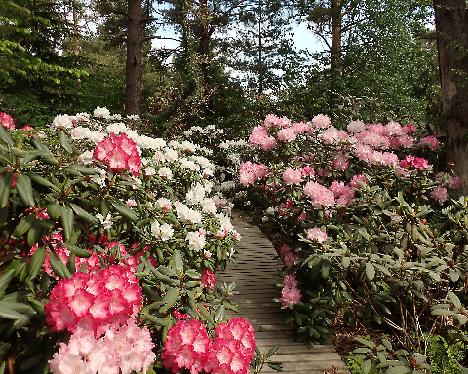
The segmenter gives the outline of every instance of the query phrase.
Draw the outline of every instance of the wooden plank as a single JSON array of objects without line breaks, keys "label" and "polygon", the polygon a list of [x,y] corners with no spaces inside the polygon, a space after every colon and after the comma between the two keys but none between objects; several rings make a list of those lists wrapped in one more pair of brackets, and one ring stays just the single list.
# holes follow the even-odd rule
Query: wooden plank
[{"label": "wooden plank", "polygon": [[[232,297],[232,301],[237,304],[240,310],[240,315],[228,311],[227,316],[244,316],[250,320],[256,332],[257,345],[261,352],[266,353],[273,345],[279,345],[279,352],[271,359],[284,362],[284,373],[295,373],[322,374],[326,368],[335,367],[345,367],[332,346],[326,345],[320,345],[308,346],[294,340],[294,333],[291,326],[284,322],[289,316],[287,311],[281,309],[281,305],[273,300],[280,297],[280,286],[282,282],[281,270],[282,264],[274,247],[258,228],[248,223],[239,212],[234,211],[232,222],[242,238],[236,252],[236,262],[223,273],[219,274],[218,280],[222,282],[235,282],[237,294]],[[277,372],[265,366],[261,372],[270,373]]]}]

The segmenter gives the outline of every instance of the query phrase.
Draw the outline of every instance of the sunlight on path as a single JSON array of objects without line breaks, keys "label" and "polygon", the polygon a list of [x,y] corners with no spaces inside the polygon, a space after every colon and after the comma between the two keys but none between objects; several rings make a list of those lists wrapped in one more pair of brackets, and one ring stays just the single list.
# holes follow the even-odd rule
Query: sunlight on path
[{"label": "sunlight on path", "polygon": [[[237,255],[238,264],[228,268],[226,273],[221,274],[221,281],[230,282],[236,282],[238,294],[233,299],[239,306],[241,315],[250,319],[256,331],[257,345],[262,353],[266,353],[273,345],[278,344],[280,348],[278,354],[271,358],[275,361],[283,361],[284,373],[302,373],[319,374],[330,367],[343,368],[343,364],[332,346],[318,345],[309,348],[301,343],[294,343],[292,336],[292,328],[283,323],[287,315],[273,299],[278,296],[275,285],[282,282],[278,272],[280,264],[275,258],[276,252],[271,243],[258,228],[246,222],[239,212],[233,212],[232,222],[242,236]],[[266,366],[261,373],[276,372]],[[340,374],[346,372],[339,370]]]}]

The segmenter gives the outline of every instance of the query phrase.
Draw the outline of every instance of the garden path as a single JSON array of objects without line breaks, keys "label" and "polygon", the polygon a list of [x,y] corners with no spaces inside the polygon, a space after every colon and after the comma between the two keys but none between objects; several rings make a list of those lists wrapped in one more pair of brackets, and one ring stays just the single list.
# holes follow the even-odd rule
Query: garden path
[{"label": "garden path", "polygon": [[[241,241],[237,249],[237,264],[230,267],[227,272],[220,274],[220,280],[227,282],[236,282],[238,294],[232,300],[238,304],[241,316],[248,318],[252,323],[256,333],[257,346],[262,353],[266,353],[273,345],[279,344],[279,351],[271,360],[283,362],[283,373],[290,373],[317,374],[328,373],[344,374],[349,372],[343,370],[344,365],[332,346],[324,345],[315,345],[311,347],[293,341],[293,328],[284,323],[286,313],[280,309],[279,305],[272,300],[278,296],[276,284],[282,282],[279,274],[280,264],[275,258],[276,252],[271,243],[257,227],[250,224],[242,216],[242,212],[234,211],[232,217],[232,222],[242,236]],[[265,365],[261,373],[271,373],[276,372]]]}]

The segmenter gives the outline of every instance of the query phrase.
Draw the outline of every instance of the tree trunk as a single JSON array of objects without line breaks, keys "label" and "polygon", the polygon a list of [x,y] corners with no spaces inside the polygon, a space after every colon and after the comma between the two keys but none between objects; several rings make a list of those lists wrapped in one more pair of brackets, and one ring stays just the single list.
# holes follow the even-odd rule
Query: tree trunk
[{"label": "tree trunk", "polygon": [[447,135],[447,155],[449,167],[464,180],[464,193],[468,194],[468,12],[466,0],[433,0],[436,19],[436,26],[439,56],[439,65],[442,90],[443,118]]},{"label": "tree trunk", "polygon": [[332,34],[331,57],[331,83],[330,88],[331,94],[329,103],[331,111],[334,108],[336,100],[336,94],[339,90],[341,78],[342,60],[341,51],[342,53],[342,0],[331,0],[331,28]]},{"label": "tree trunk", "polygon": [[127,42],[126,80],[125,110],[127,114],[140,114],[141,86],[140,80],[141,76],[141,61],[142,39],[142,8],[141,0],[128,0]]}]

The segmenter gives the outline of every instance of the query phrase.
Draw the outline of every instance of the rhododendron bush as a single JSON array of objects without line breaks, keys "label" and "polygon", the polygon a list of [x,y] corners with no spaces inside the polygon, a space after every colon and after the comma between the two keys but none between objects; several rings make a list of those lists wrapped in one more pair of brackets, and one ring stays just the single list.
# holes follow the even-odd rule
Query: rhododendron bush
[{"label": "rhododendron bush", "polygon": [[351,122],[345,130],[334,128],[328,116],[318,115],[310,122],[297,123],[270,114],[261,124],[253,129],[249,139],[252,152],[239,167],[239,179],[256,202],[256,209],[261,211],[261,226],[270,235],[284,264],[285,276],[279,300],[283,308],[290,309],[299,335],[308,340],[325,340],[338,322],[354,326],[361,326],[392,334],[396,349],[384,349],[376,356],[377,350],[367,349],[359,351],[363,358],[387,367],[393,365],[384,360],[398,360],[424,368],[424,360],[411,361],[411,355],[424,354],[430,334],[462,333],[468,320],[466,282],[468,274],[468,198],[454,198],[461,185],[461,179],[447,172],[437,172],[434,165],[438,162],[437,150],[441,145],[436,137],[428,136],[417,139],[414,125],[392,122],[385,124],[365,124],[359,121]]},{"label": "rhododendron bush", "polygon": [[[214,165],[207,157],[209,150],[187,141],[167,141],[140,134],[131,128],[139,123],[137,117],[112,116],[106,108],[98,108],[93,116],[83,113],[75,116],[61,115],[56,117],[51,127],[41,131],[16,126],[13,119],[5,113],[1,113],[0,142],[0,223],[2,230],[0,261],[0,360],[2,368],[27,373],[51,371],[55,373],[125,373],[181,369],[185,368],[193,372],[248,373],[255,349],[255,340],[250,323],[244,319],[233,319],[224,323],[224,310],[236,308],[228,299],[233,287],[215,287],[217,270],[224,269],[233,256],[236,243],[241,238],[229,220],[230,206],[222,196],[215,192]],[[218,357],[218,345],[227,343],[225,356]],[[180,325],[196,327],[181,333]]]}]

